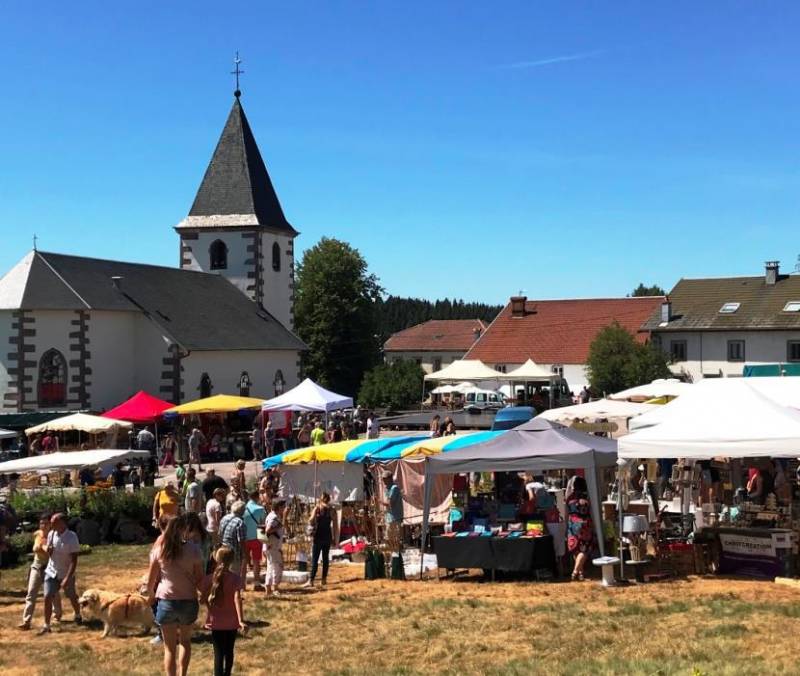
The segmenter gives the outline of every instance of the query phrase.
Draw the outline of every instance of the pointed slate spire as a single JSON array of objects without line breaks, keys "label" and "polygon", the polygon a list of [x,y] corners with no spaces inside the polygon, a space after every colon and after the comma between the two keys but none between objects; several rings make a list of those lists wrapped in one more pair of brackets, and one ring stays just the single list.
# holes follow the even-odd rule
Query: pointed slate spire
[{"label": "pointed slate spire", "polygon": [[238,96],[236,96],[221,136],[184,225],[190,225],[194,222],[205,225],[258,225],[293,234],[297,233],[286,219]]}]

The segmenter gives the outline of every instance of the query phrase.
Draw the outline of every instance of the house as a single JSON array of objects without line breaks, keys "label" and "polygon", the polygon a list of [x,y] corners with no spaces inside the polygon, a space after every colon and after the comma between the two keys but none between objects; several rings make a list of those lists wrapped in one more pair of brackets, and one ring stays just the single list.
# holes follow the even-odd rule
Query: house
[{"label": "house", "polygon": [[431,373],[464,356],[486,328],[484,322],[478,319],[468,320],[430,320],[393,334],[385,343],[383,347],[386,361],[391,363],[400,359],[413,360],[420,364],[426,373]]},{"label": "house", "polygon": [[481,360],[488,365],[504,372],[509,371],[523,364],[529,359],[563,376],[575,393],[587,383],[585,368],[591,343],[600,330],[616,321],[640,342],[646,342],[650,333],[642,326],[661,306],[664,296],[588,299],[548,300],[529,300],[523,296],[514,296],[468,352],[465,358]]},{"label": "house", "polygon": [[21,412],[54,409],[108,409],[141,389],[177,403],[220,392],[272,396],[298,383],[299,357],[305,346],[291,331],[294,269],[293,241],[297,233],[286,220],[247,120],[237,91],[230,114],[188,216],[175,228],[180,237],[180,269],[31,250],[0,281],[0,373],[0,411]]},{"label": "house", "polygon": [[652,332],[653,341],[660,345],[671,357],[673,371],[696,380],[703,378],[741,376],[745,364],[800,363],[800,275],[781,275],[778,260],[765,263],[765,272],[762,276],[694,279],[681,279],[643,326],[644,330]]}]

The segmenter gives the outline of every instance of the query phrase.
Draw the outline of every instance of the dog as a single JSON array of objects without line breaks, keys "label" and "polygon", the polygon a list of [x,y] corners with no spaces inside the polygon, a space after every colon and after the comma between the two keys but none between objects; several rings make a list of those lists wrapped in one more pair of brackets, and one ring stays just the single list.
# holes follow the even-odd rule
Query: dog
[{"label": "dog", "polygon": [[143,635],[149,634],[155,622],[152,610],[145,597],[140,594],[120,594],[94,589],[89,589],[84,592],[79,600],[81,614],[86,620],[97,619],[102,621],[104,625],[103,637],[116,633],[117,628],[121,626],[134,626],[139,625],[143,627]]}]

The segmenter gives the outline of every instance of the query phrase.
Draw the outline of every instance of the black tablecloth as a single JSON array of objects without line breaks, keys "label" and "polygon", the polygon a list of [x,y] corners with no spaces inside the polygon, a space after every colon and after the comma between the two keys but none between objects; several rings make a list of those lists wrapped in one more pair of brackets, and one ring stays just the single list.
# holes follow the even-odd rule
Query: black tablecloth
[{"label": "black tablecloth", "polygon": [[450,569],[463,568],[479,568],[489,570],[496,570],[520,572],[530,572],[540,569],[554,570],[555,566],[555,555],[552,536],[547,535],[537,538],[456,537],[432,537],[433,549],[437,557],[438,567]]}]

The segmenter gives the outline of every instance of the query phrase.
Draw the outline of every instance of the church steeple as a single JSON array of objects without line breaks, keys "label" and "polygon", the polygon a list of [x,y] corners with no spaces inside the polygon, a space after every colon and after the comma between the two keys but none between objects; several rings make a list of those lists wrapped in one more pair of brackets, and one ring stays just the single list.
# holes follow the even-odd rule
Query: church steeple
[{"label": "church steeple", "polygon": [[242,226],[256,225],[293,235],[298,234],[286,219],[238,96],[236,96],[222,133],[187,218],[179,227]]}]

